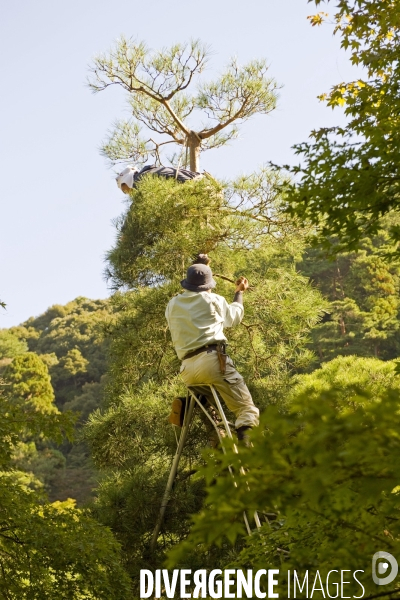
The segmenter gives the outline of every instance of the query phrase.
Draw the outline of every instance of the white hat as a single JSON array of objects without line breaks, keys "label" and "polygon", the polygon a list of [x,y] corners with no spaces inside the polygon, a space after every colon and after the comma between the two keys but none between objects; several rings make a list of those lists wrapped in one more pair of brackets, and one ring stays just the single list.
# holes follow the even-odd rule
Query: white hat
[{"label": "white hat", "polygon": [[126,184],[131,190],[133,188],[134,176],[134,174],[139,170],[135,167],[130,165],[121,172],[116,178],[117,184],[120,189],[122,184]]}]

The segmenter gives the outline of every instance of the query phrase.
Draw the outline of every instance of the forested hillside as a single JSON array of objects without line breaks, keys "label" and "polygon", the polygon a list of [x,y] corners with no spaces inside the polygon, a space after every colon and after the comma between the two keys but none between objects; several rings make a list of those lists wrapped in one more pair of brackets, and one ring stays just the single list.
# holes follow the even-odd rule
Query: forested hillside
[{"label": "forested hillside", "polygon": [[[39,344],[48,331],[50,337],[57,338],[57,322],[65,320],[60,329],[60,339],[66,340],[66,322],[84,322],[82,315],[89,306],[86,327],[71,337],[84,339],[88,355],[101,356],[96,334],[91,330],[89,314],[96,306],[100,314],[106,303],[94,303],[79,299],[64,307],[51,308],[42,318],[30,320],[26,326],[0,331],[1,364],[0,387],[0,428],[1,562],[0,595],[4,598],[41,598],[51,600],[55,598],[82,598],[87,597],[124,599],[128,596],[130,584],[122,565],[119,546],[111,532],[95,521],[88,510],[77,509],[75,499],[84,500],[90,495],[94,480],[85,450],[73,445],[77,426],[76,416],[70,411],[57,406],[48,365],[56,367],[70,351],[67,345],[52,343],[53,352],[42,355],[28,350],[28,343]],[[73,401],[85,385],[76,381],[70,395]],[[76,346],[74,355],[80,355],[81,371],[87,363]],[[90,411],[93,406],[82,400],[82,410]],[[61,398],[65,400],[68,391],[67,385],[61,391]],[[83,481],[83,473],[92,478],[91,482]],[[54,500],[59,496],[63,501],[49,502],[48,496]],[[95,385],[88,377],[86,385]],[[75,455],[80,459],[74,463]]]},{"label": "forested hillside", "polygon": [[[107,366],[107,350],[108,344],[104,334],[112,318],[112,309],[109,300],[100,300],[94,301],[83,298],[78,298],[64,306],[55,305],[38,317],[29,319],[19,326],[0,331],[0,364],[3,371],[14,357],[23,355],[27,351],[35,353],[47,367],[50,376],[55,405],[61,412],[70,411],[79,412],[74,444],[66,441],[60,446],[43,442],[38,442],[35,449],[31,446],[19,452],[15,459],[15,464],[23,470],[32,471],[44,485],[50,499],[56,500],[75,499],[80,505],[89,500],[96,483],[96,471],[90,458],[86,443],[78,441],[80,428],[92,411],[99,407],[103,399]],[[17,378],[19,373],[15,372],[13,377]]]}]

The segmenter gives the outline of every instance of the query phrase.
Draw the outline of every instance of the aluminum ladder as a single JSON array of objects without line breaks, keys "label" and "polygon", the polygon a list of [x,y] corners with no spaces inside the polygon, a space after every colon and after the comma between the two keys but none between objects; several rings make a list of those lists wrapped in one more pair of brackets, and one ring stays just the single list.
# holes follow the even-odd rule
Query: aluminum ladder
[{"label": "aluminum ladder", "polygon": [[[162,500],[158,518],[153,533],[149,549],[153,552],[157,544],[158,537],[162,526],[166,509],[170,499],[173,486],[177,473],[180,460],[188,435],[191,422],[193,417],[194,409],[197,404],[212,424],[216,431],[220,445],[224,453],[226,453],[223,443],[220,428],[223,425],[227,438],[234,439],[220,400],[214,386],[210,384],[196,384],[195,388],[201,388],[208,387],[212,394],[214,402],[213,406],[217,412],[221,422],[216,423],[199,399],[194,391],[189,386],[188,389],[183,424],[181,430],[166,487]],[[246,511],[243,511],[243,517],[248,535],[252,534]],[[261,523],[257,511],[255,511],[253,516],[257,529],[261,528]],[[234,452],[239,453],[236,445],[234,443]],[[229,467],[230,475],[234,477],[231,467]],[[245,472],[242,467],[240,471],[243,476]]]}]

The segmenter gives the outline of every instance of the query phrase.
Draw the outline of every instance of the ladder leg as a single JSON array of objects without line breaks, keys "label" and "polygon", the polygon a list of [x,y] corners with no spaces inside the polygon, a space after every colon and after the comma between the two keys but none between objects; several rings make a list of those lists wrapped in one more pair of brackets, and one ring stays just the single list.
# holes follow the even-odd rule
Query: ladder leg
[{"label": "ladder leg", "polygon": [[184,421],[178,445],[172,464],[166,488],[163,496],[159,514],[153,533],[150,548],[152,552],[154,551],[162,524],[167,506],[170,498],[173,485],[176,476],[179,463],[188,434],[194,408],[196,403],[194,398],[191,398],[185,413]]},{"label": "ladder leg", "polygon": [[252,534],[252,533],[247,516],[246,511],[243,511],[243,516],[247,532],[250,537]]},{"label": "ladder leg", "polygon": [[[218,395],[213,385],[209,383],[209,387],[213,396],[216,408],[218,412],[223,423],[225,429],[229,438],[233,440],[233,436],[220,400]],[[248,535],[251,535],[252,533],[246,511],[243,511],[243,515],[244,521]],[[253,516],[257,529],[261,529],[261,523],[257,511],[255,511]],[[246,475],[244,468],[240,466],[240,475]],[[230,474],[233,478],[235,480],[234,474],[231,467],[229,467]],[[235,443],[234,446],[234,452],[238,455],[238,449]],[[203,406],[198,402],[199,405],[205,413],[206,412]],[[225,454],[226,452],[222,443],[222,448]],[[218,429],[214,423],[213,423],[218,433]],[[235,486],[237,485],[235,481],[234,482]],[[219,442],[222,442],[221,438]]]},{"label": "ladder leg", "polygon": [[[217,409],[219,413],[230,438],[233,439],[224,411],[219,398],[213,385],[209,385],[214,398]],[[247,515],[245,510],[243,513],[244,520],[248,535],[251,535],[251,531],[248,520]],[[258,530],[261,528],[261,523],[257,511],[255,511],[253,517]],[[245,475],[245,471],[241,466],[240,471],[241,475]],[[234,452],[238,454],[238,450],[236,444],[234,446]],[[230,468],[231,475],[233,474]]]},{"label": "ladder leg", "polygon": [[[180,460],[189,431],[194,409],[197,404],[210,421],[216,430],[223,452],[226,452],[218,427],[196,396],[194,392],[188,387],[188,401],[183,424],[177,448],[172,464],[166,488],[164,493],[158,518],[153,533],[150,545],[152,553],[155,548],[171,493],[176,476]],[[215,402],[216,407],[225,429],[228,438],[233,439],[233,436],[224,412],[221,402],[213,385],[203,383],[203,387],[209,387]],[[243,517],[248,535],[252,534],[246,511],[243,511]],[[254,518],[257,528],[261,526],[258,514],[255,510]],[[245,475],[244,467],[240,467],[240,474]],[[231,466],[229,467],[230,475],[235,479]],[[238,448],[234,443],[234,452],[238,454]]]},{"label": "ladder leg", "polygon": [[227,432],[228,438],[233,439],[232,433],[231,431],[227,420],[222,406],[216,391],[213,385],[211,385],[209,386],[213,395],[216,405],[217,409],[219,413],[225,428]]},{"label": "ladder leg", "polygon": [[[224,447],[223,446],[223,439],[221,435],[220,431],[217,425],[209,413],[205,408],[196,395],[196,393],[192,391],[189,386],[188,390],[190,394],[200,409],[204,414],[208,420],[209,420],[216,432],[219,442],[224,453],[226,453],[226,451]],[[228,432],[227,435],[229,435]]]},{"label": "ladder leg", "polygon": [[[213,426],[217,434],[219,441],[221,447],[224,454],[226,454],[226,450],[223,444],[223,439],[220,432],[219,428],[210,415],[199,400],[194,392],[188,387],[190,393],[195,400],[197,404],[202,411],[209,420]],[[229,425],[222,410],[222,405],[220,411],[217,406],[217,411],[222,420],[221,411],[224,418],[223,422],[225,429],[227,432],[228,437],[233,438],[230,430]],[[234,479],[233,471],[231,466],[227,466],[231,475]],[[211,385],[209,387],[213,389]],[[237,485],[235,482],[235,486]]]}]

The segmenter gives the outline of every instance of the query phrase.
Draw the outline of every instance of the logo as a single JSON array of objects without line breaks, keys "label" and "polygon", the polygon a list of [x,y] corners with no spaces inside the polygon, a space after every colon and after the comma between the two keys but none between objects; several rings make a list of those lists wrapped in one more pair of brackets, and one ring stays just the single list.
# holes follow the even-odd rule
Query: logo
[{"label": "logo", "polygon": [[[385,585],[391,583],[396,577],[398,573],[398,564],[396,560],[390,553],[384,551],[380,551],[375,553],[372,559],[372,577],[374,582],[378,585]],[[390,564],[391,569],[387,575]],[[387,576],[380,577],[385,574]]]}]

